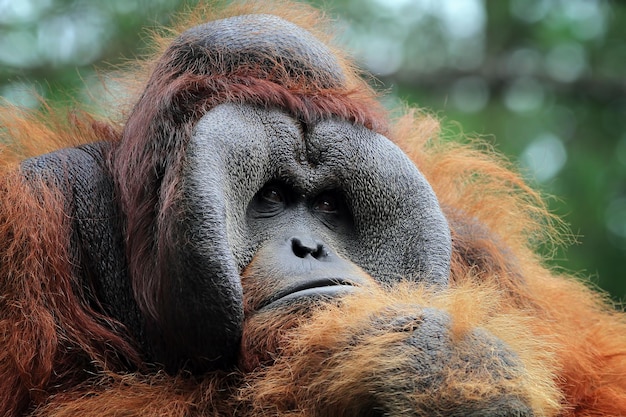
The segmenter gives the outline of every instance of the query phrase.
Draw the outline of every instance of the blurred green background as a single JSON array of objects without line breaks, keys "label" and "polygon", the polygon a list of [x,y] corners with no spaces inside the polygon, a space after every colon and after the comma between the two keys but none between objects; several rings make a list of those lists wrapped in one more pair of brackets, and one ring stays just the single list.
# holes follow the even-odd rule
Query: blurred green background
[{"label": "blurred green background", "polygon": [[[602,0],[331,0],[311,2],[324,7],[342,29],[340,40],[378,81],[375,87],[389,92],[389,105],[405,102],[430,109],[442,118],[445,131],[483,136],[518,165],[530,182],[554,198],[548,199],[552,211],[565,219],[578,243],[555,252],[552,263],[591,279],[619,301],[626,301],[626,277],[622,269],[626,256],[626,4]],[[165,23],[184,6],[181,0],[0,0],[0,97],[26,107],[38,107],[37,94],[64,105],[74,99],[87,102],[102,89],[102,79],[109,67],[141,54],[148,36],[143,28]]]}]

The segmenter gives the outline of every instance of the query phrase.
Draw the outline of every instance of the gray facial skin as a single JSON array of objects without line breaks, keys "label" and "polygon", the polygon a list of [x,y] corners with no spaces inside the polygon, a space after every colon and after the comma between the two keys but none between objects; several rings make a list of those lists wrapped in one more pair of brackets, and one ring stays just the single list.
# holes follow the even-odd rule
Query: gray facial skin
[{"label": "gray facial skin", "polygon": [[[389,140],[362,127],[337,120],[325,120],[313,126],[303,126],[281,110],[266,110],[247,105],[223,104],[209,111],[198,123],[188,147],[182,175],[180,207],[181,219],[177,228],[179,245],[171,253],[170,292],[177,294],[171,318],[182,336],[195,333],[203,345],[215,343],[206,329],[205,317],[215,317],[217,312],[237,310],[236,303],[241,294],[240,273],[264,245],[279,246],[295,237],[318,242],[327,252],[348,260],[383,284],[405,278],[440,285],[447,285],[451,246],[448,227],[431,188],[412,162]],[[295,268],[292,261],[301,259],[290,250],[276,250],[273,256],[281,263],[273,266],[277,280],[284,279],[283,284],[274,283],[278,291],[297,284],[294,280],[327,263],[317,262]],[[256,195],[269,185],[276,188],[286,202],[277,214],[255,213],[251,205]],[[330,194],[341,206],[341,212],[330,215],[312,209],[317,197]],[[350,279],[341,268],[332,273],[321,270],[305,279]]]}]

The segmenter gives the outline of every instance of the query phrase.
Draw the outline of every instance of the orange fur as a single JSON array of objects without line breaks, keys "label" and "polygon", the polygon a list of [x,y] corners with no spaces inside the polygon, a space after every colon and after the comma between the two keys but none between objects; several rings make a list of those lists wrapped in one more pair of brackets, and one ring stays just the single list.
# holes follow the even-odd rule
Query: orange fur
[{"label": "orange fur", "polygon": [[[548,338],[546,348],[553,348],[559,364],[557,379],[565,396],[563,415],[580,416],[614,416],[626,414],[626,315],[612,308],[606,297],[573,278],[553,272],[543,266],[543,259],[534,250],[540,242],[552,239],[558,241],[559,220],[550,215],[540,197],[496,155],[469,146],[446,142],[431,136],[413,135],[419,128],[411,130],[412,123],[432,123],[423,115],[401,123],[396,134],[402,139],[398,143],[411,155],[433,187],[442,206],[459,210],[489,229],[490,263],[475,273],[481,281],[493,282],[509,291],[525,312],[529,308],[538,319],[532,325],[534,334]],[[452,279],[457,283],[467,279],[466,270],[456,257]],[[469,246],[485,245],[484,236],[463,236]],[[494,248],[494,241],[498,246],[509,248],[505,257]],[[458,215],[453,211],[448,211],[449,219]],[[513,257],[515,266],[507,265]]]},{"label": "orange fur", "polygon": [[[109,329],[116,327],[80,303],[81,294],[74,294],[68,226],[61,201],[48,185],[26,185],[15,169],[23,158],[67,146],[102,140],[118,142],[127,113],[113,114],[103,122],[80,110],[67,116],[45,106],[43,112],[33,113],[5,106],[0,111],[0,178],[0,408],[6,415],[69,416],[145,415],[156,416],[231,415],[291,415],[295,416],[356,415],[348,405],[363,402],[384,383],[401,386],[404,374],[383,382],[371,376],[371,369],[387,373],[403,361],[402,352],[387,350],[397,344],[403,333],[371,335],[355,345],[353,337],[369,334],[372,316],[418,314],[423,308],[435,307],[452,316],[452,335],[461,354],[464,335],[478,327],[488,330],[516,352],[525,372],[513,375],[505,387],[487,374],[460,375],[452,369],[441,390],[409,393],[397,405],[412,404],[416,411],[432,402],[489,397],[504,389],[528,400],[538,416],[626,416],[626,316],[612,308],[604,297],[573,278],[550,271],[534,248],[545,241],[558,240],[559,221],[550,215],[540,197],[500,157],[480,143],[462,144],[441,137],[436,119],[411,109],[391,127],[389,136],[408,153],[432,185],[450,221],[454,242],[450,290],[435,294],[406,283],[390,289],[357,294],[335,305],[324,305],[307,315],[247,317],[244,335],[242,371],[210,374],[200,380],[182,376],[125,374],[115,357],[107,357],[111,340],[131,357],[134,349]],[[329,43],[333,33],[324,16],[306,6],[282,1],[241,3],[223,10],[210,3],[190,11],[170,32],[155,35],[155,55],[161,55],[173,37],[186,28],[205,21],[239,14],[261,12],[276,14],[303,27]],[[341,51],[335,48],[355,99],[370,103],[376,98]],[[134,101],[144,86],[154,61],[150,58],[121,81]],[[81,363],[71,363],[73,350],[82,350]],[[122,103],[119,108],[125,111],[130,103]]]},{"label": "orange fur", "polygon": [[[260,366],[246,373],[210,375],[200,383],[158,375],[152,378],[113,376],[101,386],[93,386],[87,391],[78,390],[75,397],[68,396],[39,410],[37,415],[48,416],[93,415],[112,416],[135,410],[133,415],[184,416],[207,415],[228,415],[230,409],[243,416],[359,416],[365,408],[355,408],[355,403],[366,407],[370,404],[372,393],[379,391],[388,405],[397,402],[397,412],[410,403],[414,410],[426,409],[433,402],[464,402],[491,397],[505,391],[530,399],[535,415],[554,415],[560,408],[561,395],[554,381],[557,364],[554,351],[546,348],[548,339],[532,334],[532,324],[537,318],[507,308],[505,298],[493,287],[468,285],[437,293],[405,282],[389,290],[374,289],[345,298],[338,304],[326,304],[305,317],[293,310],[281,315],[259,314],[248,319],[246,337],[260,340],[267,336],[267,328],[277,329],[279,334],[278,348],[270,366]],[[400,344],[411,334],[403,330],[391,332],[386,329],[372,332],[374,320],[409,316],[419,317],[421,311],[428,307],[440,309],[454,317],[453,336],[460,356],[464,353],[464,338],[470,330],[480,327],[499,337],[517,352],[523,365],[524,373],[515,373],[504,380],[480,368],[468,373],[466,369],[454,368],[456,359],[444,365],[449,367],[445,383],[428,391],[407,391],[405,395],[386,393],[380,388],[400,386],[410,383],[402,370],[405,362],[412,361]],[[257,349],[265,349],[264,345],[246,344]],[[376,375],[385,375],[385,379],[378,379]],[[422,376],[414,375],[416,382]]]}]

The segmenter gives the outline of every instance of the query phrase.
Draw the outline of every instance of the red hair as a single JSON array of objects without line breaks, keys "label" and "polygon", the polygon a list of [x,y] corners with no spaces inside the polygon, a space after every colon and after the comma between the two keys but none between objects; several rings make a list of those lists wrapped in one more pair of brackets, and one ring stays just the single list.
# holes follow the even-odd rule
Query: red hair
[{"label": "red hair", "polygon": [[[51,416],[143,414],[167,416],[200,415],[315,415],[351,412],[332,401],[345,398],[360,401],[363,368],[374,358],[381,359],[376,365],[388,370],[398,358],[386,355],[384,343],[374,338],[365,350],[354,350],[347,339],[368,327],[368,318],[386,308],[401,310],[407,305],[439,308],[453,318],[452,336],[458,340],[471,329],[481,326],[505,342],[518,354],[526,374],[511,376],[509,390],[527,400],[537,415],[605,416],[626,414],[626,317],[612,308],[604,297],[576,279],[550,271],[535,250],[539,242],[558,238],[558,221],[551,216],[540,198],[502,158],[476,144],[462,145],[441,138],[437,120],[413,109],[391,125],[375,94],[339,50],[332,49],[347,79],[342,85],[330,86],[323,80],[302,81],[277,68],[269,74],[254,66],[234,72],[195,70],[180,68],[169,45],[182,29],[212,20],[262,11],[289,20],[327,42],[331,36],[324,16],[302,4],[275,1],[236,4],[224,11],[209,5],[192,10],[168,36],[156,35],[156,54],[121,80],[136,107],[103,121],[79,110],[66,117],[45,106],[41,113],[30,113],[6,106],[0,111],[2,151],[0,155],[0,412],[4,415],[38,414]],[[160,288],[158,262],[145,262],[160,251],[156,242],[168,240],[168,229],[161,226],[176,195],[178,166],[195,122],[209,108],[223,102],[241,102],[284,109],[308,124],[327,117],[340,117],[389,135],[415,162],[434,189],[450,223],[453,239],[451,288],[436,295],[409,284],[348,299],[339,306],[327,306],[314,312],[305,324],[296,316],[250,318],[245,325],[241,368],[251,372],[212,373],[201,379],[124,373],[125,369],[141,368],[141,358],[122,327],[87,303],[76,276],[67,208],[59,190],[44,182],[26,182],[17,167],[22,158],[67,146],[100,141],[112,143],[111,168],[118,179],[118,198],[128,217],[126,227],[130,267],[136,297],[144,313],[157,320]],[[490,396],[494,386],[474,375],[462,376],[451,372],[441,390],[428,399],[414,392],[416,404],[451,400],[452,394]],[[174,168],[165,176],[164,165]]]}]

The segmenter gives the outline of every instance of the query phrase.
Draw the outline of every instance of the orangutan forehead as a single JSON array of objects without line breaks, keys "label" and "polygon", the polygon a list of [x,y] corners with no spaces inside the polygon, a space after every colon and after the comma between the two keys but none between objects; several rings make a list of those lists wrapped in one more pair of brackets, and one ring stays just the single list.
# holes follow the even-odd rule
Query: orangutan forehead
[{"label": "orangutan forehead", "polygon": [[363,94],[363,88],[356,89],[348,80],[357,78],[343,67],[331,49],[303,29],[273,15],[242,15],[203,24],[190,29],[181,35],[173,42],[161,61],[150,83],[169,82],[159,93],[173,98],[177,103],[176,108],[190,113],[194,119],[217,105],[225,102],[254,104],[261,107],[283,109],[305,124],[332,117],[363,125],[380,133],[385,133],[386,125],[381,107],[372,94]]},{"label": "orangutan forehead", "polygon": [[310,86],[314,86],[318,89],[335,88],[345,85],[345,76],[338,61],[329,48],[307,31],[289,22],[272,15],[262,14],[258,15],[242,15],[210,22],[189,29],[180,36],[179,41],[198,45],[204,47],[208,55],[216,55],[214,65],[227,74],[248,71],[263,72],[267,78],[285,78],[295,80],[302,78],[307,80]]}]

